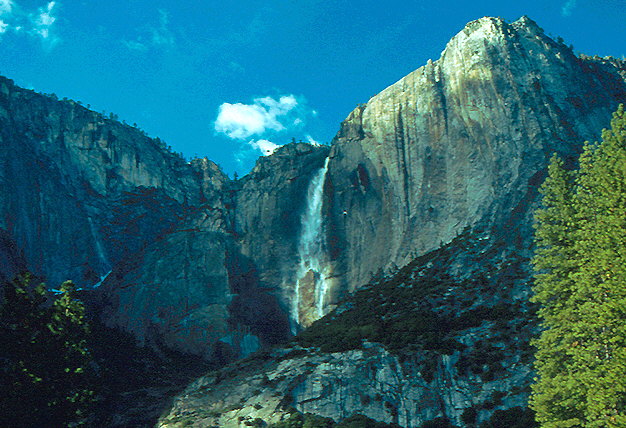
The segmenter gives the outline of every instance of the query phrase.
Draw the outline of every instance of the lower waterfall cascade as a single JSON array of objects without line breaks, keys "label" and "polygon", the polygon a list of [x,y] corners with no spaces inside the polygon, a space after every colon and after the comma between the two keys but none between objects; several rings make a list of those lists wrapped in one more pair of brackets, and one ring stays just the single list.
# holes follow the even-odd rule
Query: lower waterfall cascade
[{"label": "lower waterfall cascade", "polygon": [[307,202],[305,210],[301,217],[301,233],[298,245],[299,264],[296,277],[292,319],[296,326],[301,325],[300,310],[302,290],[302,281],[309,272],[313,273],[315,288],[315,315],[318,319],[325,315],[326,299],[329,288],[328,277],[330,272],[326,261],[325,250],[325,242],[322,211],[324,183],[328,169],[329,158],[326,158],[324,165],[314,176],[307,190]]}]

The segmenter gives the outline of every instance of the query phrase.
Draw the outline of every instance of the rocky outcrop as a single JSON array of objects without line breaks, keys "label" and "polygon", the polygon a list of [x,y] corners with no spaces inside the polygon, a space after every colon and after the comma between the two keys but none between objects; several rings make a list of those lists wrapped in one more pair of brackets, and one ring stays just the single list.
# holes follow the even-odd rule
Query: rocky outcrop
[{"label": "rocky outcrop", "polygon": [[[290,354],[306,353],[311,351],[295,349],[268,354],[265,365],[256,360],[252,363],[238,365],[238,372],[221,372],[201,378],[192,384],[179,397],[170,413],[161,419],[158,427],[181,427],[186,425],[237,428],[246,422],[261,420],[267,423],[275,423],[287,418],[292,411],[287,403],[294,403],[300,411],[330,417],[337,421],[356,414],[363,414],[375,420],[398,424],[404,427],[418,427],[443,415],[460,424],[463,412],[500,396],[496,407],[507,408],[526,405],[526,396],[518,395],[504,399],[508,390],[530,381],[532,374],[529,370],[517,371],[505,379],[484,382],[479,379],[464,379],[457,377],[454,358],[445,358],[439,362],[431,382],[424,379],[421,369],[423,362],[416,360],[400,360],[374,344],[365,349],[324,355],[314,354],[293,359]],[[480,421],[487,419],[491,411],[483,411]]]},{"label": "rocky outcrop", "polygon": [[533,373],[529,365],[532,353],[529,340],[536,330],[532,308],[528,302],[527,261],[521,255],[529,250],[508,248],[502,238],[468,231],[453,240],[451,244],[417,259],[397,273],[359,290],[352,298],[312,326],[288,346],[259,354],[198,379],[177,397],[170,411],[162,417],[159,427],[196,426],[237,427],[246,423],[272,423],[287,419],[294,411],[316,414],[339,421],[357,413],[375,420],[407,427],[419,427],[426,422],[443,417],[459,427],[488,420],[495,411],[525,406]]}]

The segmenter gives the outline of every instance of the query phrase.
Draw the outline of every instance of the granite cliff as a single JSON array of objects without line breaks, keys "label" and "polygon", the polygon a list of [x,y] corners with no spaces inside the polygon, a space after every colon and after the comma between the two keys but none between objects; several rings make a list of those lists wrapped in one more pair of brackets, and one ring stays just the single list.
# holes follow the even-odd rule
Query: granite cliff
[{"label": "granite cliff", "polygon": [[[338,420],[358,412],[379,421],[415,428],[439,417],[459,426],[474,426],[492,419],[522,416],[532,378],[530,338],[536,331],[532,305],[528,301],[532,210],[537,204],[537,188],[545,176],[546,161],[555,151],[572,163],[585,140],[596,140],[620,101],[626,100],[626,64],[619,60],[574,55],[571,49],[547,36],[536,23],[525,17],[511,24],[495,18],[484,18],[470,23],[448,43],[439,60],[430,62],[359,106],[347,117],[331,146],[323,182],[324,256],[327,266],[309,276],[309,284],[325,283],[327,293],[321,313],[328,313],[297,336],[291,345],[252,357],[201,378],[180,395],[170,411],[162,417],[160,426],[238,426],[280,422],[296,412],[311,412]],[[301,318],[308,308],[297,308],[292,317],[307,326],[315,317]]]},{"label": "granite cliff", "polygon": [[355,109],[344,122],[332,145],[328,176],[328,228],[332,235],[331,255],[336,283],[335,294],[340,296],[366,282],[377,269],[405,265],[412,257],[432,250],[449,241],[467,226],[507,224],[529,201],[550,155],[556,151],[567,159],[580,149],[580,142],[595,138],[625,95],[624,62],[576,57],[569,47],[551,40],[533,21],[525,17],[511,24],[495,18],[484,18],[470,23],[449,42],[437,61],[431,61]]},{"label": "granite cliff", "polygon": [[[441,415],[462,424],[464,412],[473,407],[476,421],[488,420],[494,409],[524,405],[531,374],[524,351],[534,327],[530,319],[528,268],[532,211],[548,159],[554,151],[573,162],[584,140],[595,140],[620,102],[626,101],[626,62],[609,58],[576,56],[569,47],[548,37],[534,21],[524,17],[513,23],[486,17],[470,23],[448,43],[439,60],[429,62],[350,112],[330,147],[291,143],[260,159],[249,175],[230,181],[215,164],[203,158],[187,162],[138,130],[77,105],[16,87],[10,80],[0,78],[0,275],[5,278],[26,267],[53,284],[69,278],[84,286],[100,285],[94,295],[105,323],[130,332],[145,346],[174,348],[224,364],[302,331],[295,344],[260,355],[192,384],[161,423],[167,427],[185,422],[233,426],[254,417],[276,422],[295,410],[312,411],[337,419],[358,411],[378,420],[415,426]],[[265,395],[273,394],[268,406],[257,408]]]},{"label": "granite cliff", "polygon": [[[623,61],[575,56],[570,48],[549,38],[534,22],[525,17],[511,24],[493,17],[471,22],[449,42],[438,61],[431,61],[355,109],[342,124],[330,147],[287,146],[272,156],[261,159],[251,174],[232,184],[210,206],[209,211],[219,210],[224,220],[218,231],[228,245],[202,249],[208,261],[220,260],[220,279],[208,286],[221,292],[206,291],[221,298],[222,312],[241,337],[248,335],[247,343],[271,343],[267,338],[285,338],[288,323],[293,333],[329,312],[337,302],[379,273],[385,273],[448,242],[466,228],[523,228],[525,238],[530,235],[529,207],[536,195],[536,186],[542,179],[547,159],[554,151],[571,160],[580,148],[579,142],[596,137],[626,93]],[[134,281],[109,282],[115,300],[119,293],[130,296],[124,305],[111,305],[112,320],[141,336],[162,309],[157,302],[141,318],[144,328],[129,320],[143,313],[144,299],[135,295],[164,288],[173,295],[188,296],[187,288],[206,289],[206,281],[201,277],[180,277],[176,268],[168,274],[145,264],[142,269],[151,275],[141,285]],[[187,342],[187,336],[177,323],[192,314],[179,308],[172,334]],[[259,327],[260,308],[271,308],[270,332]],[[223,342],[234,347],[229,351],[243,355],[224,328],[219,328]],[[165,260],[171,249],[156,246],[154,260]],[[211,301],[203,298],[178,307],[202,308]],[[186,349],[212,349],[196,337]],[[204,227],[193,220],[186,222],[185,230]],[[176,250],[182,259],[198,259],[194,254]],[[171,281],[177,277],[186,283],[180,290]],[[234,300],[227,302],[227,293],[232,293]],[[168,266],[179,266],[174,259]]]}]

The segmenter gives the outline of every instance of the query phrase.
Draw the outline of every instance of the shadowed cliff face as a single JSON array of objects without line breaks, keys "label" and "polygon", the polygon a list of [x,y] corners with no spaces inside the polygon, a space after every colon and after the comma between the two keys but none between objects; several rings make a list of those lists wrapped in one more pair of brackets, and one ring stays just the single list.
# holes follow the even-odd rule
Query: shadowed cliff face
[{"label": "shadowed cliff face", "polygon": [[[30,269],[42,276],[52,285],[71,278],[80,285],[92,285],[128,252],[116,245],[123,239],[131,250],[142,247],[164,232],[152,207],[167,206],[170,214],[182,214],[185,207],[199,204],[205,197],[212,182],[227,180],[218,169],[188,165],[182,158],[165,150],[164,144],[146,137],[140,130],[106,118],[71,101],[59,102],[52,98],[16,87],[10,80],[2,78],[0,84],[0,228],[12,237],[18,248],[22,251]],[[135,213],[127,208],[126,216],[138,218],[142,211],[151,211],[149,225],[135,224],[136,230],[125,224],[126,218],[116,217],[115,207],[124,207],[129,198],[144,207]],[[123,236],[109,228],[113,222],[120,231],[126,229]],[[171,215],[168,222],[176,221],[176,215]],[[148,187],[157,191],[145,192]]]},{"label": "shadowed cliff face", "polygon": [[305,144],[292,144],[279,148],[273,156],[261,158],[250,174],[238,181],[223,186],[221,194],[187,217],[169,233],[124,264],[115,268],[102,287],[106,302],[105,318],[108,324],[120,327],[134,334],[143,343],[168,346],[224,362],[246,355],[264,345],[280,343],[288,337],[290,328],[290,306],[298,261],[297,243],[300,232],[300,215],[306,203],[306,189],[312,176],[322,165],[329,149]]},{"label": "shadowed cliff face", "polygon": [[626,98],[625,63],[617,61],[575,57],[569,48],[552,40],[531,20],[523,18],[510,25],[497,18],[483,18],[469,24],[448,43],[439,60],[428,63],[372,98],[349,115],[333,142],[327,185],[328,240],[336,278],[333,293],[336,298],[368,281],[375,272],[406,264],[413,257],[434,249],[450,240],[466,227],[509,224],[513,214],[517,215],[515,227],[529,227],[527,212],[548,157],[555,151],[570,159],[579,149],[582,141],[596,137],[609,120],[618,103]]}]

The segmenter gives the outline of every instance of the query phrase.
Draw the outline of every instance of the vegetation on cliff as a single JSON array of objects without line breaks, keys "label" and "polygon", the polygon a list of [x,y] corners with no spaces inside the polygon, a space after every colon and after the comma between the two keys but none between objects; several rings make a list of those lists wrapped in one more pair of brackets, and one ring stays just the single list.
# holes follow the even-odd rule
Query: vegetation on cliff
[{"label": "vegetation on cliff", "polygon": [[[318,321],[294,338],[303,347],[317,347],[323,352],[339,352],[362,348],[364,341],[379,343],[392,353],[408,356],[417,352],[426,355],[422,372],[426,381],[431,381],[434,362],[437,356],[459,353],[457,368],[460,373],[478,375],[485,381],[492,380],[505,371],[502,362],[513,355],[528,364],[531,356],[528,344],[534,327],[533,318],[534,308],[526,301],[517,300],[514,296],[515,284],[525,282],[527,260],[508,248],[500,241],[487,239],[484,235],[468,230],[442,248],[417,258],[394,274],[386,276],[359,290],[336,310]],[[473,266],[464,277],[454,276],[449,267],[457,262]],[[514,346],[503,347],[512,333],[517,337]]]},{"label": "vegetation on cliff", "polygon": [[542,188],[542,207],[536,213],[536,252],[533,261],[535,269],[534,300],[542,305],[539,311],[544,330],[537,340],[536,368],[538,375],[531,399],[531,405],[537,413],[537,420],[546,428],[579,426],[590,427],[626,427],[626,287],[626,130],[626,117],[623,104],[614,115],[610,129],[603,131],[601,143],[586,144],[577,171],[568,171],[558,157],[553,157],[547,179]]}]

